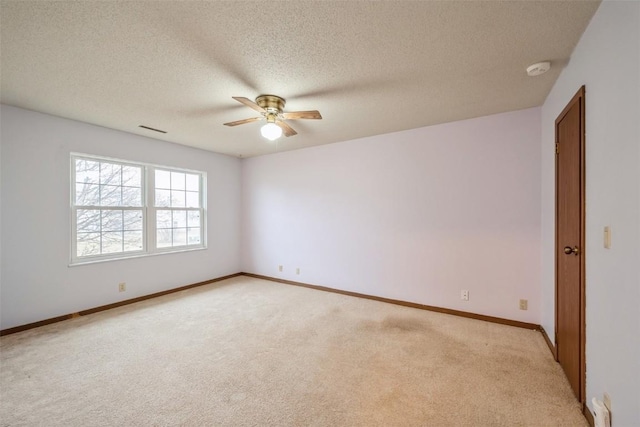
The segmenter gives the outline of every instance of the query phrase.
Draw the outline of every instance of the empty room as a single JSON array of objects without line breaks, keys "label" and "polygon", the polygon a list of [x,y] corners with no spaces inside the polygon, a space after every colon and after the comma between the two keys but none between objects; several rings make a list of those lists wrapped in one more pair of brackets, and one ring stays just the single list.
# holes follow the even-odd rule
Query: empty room
[{"label": "empty room", "polygon": [[0,426],[555,426],[640,427],[640,1],[62,1],[0,0]]}]

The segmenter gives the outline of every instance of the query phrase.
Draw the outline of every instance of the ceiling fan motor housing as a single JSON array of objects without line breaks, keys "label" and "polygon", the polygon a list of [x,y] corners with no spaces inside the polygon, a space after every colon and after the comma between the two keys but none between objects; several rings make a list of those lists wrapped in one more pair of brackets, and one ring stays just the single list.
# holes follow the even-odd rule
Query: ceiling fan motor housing
[{"label": "ceiling fan motor housing", "polygon": [[280,114],[284,111],[285,101],[283,98],[273,95],[262,95],[256,98],[256,104],[269,112]]}]

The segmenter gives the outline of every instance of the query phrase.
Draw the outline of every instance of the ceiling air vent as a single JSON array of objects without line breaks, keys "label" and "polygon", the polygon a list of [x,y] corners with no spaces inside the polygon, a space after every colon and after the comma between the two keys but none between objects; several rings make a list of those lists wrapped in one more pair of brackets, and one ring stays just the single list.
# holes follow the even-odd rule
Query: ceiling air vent
[{"label": "ceiling air vent", "polygon": [[140,128],[142,128],[153,131],[165,134],[168,133],[165,131],[150,127],[142,125],[139,125]]}]

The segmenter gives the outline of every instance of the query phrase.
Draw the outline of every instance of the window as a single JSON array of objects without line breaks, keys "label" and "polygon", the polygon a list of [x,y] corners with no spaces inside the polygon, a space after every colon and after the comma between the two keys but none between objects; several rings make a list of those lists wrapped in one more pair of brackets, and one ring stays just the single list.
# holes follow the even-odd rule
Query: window
[{"label": "window", "polygon": [[155,194],[157,246],[163,248],[167,247],[199,245],[201,241],[200,204],[200,178],[197,174],[178,172],[162,169],[155,169]]},{"label": "window", "polygon": [[205,209],[204,194],[206,173],[74,154],[71,158],[72,190],[72,263],[77,263],[204,248]]}]

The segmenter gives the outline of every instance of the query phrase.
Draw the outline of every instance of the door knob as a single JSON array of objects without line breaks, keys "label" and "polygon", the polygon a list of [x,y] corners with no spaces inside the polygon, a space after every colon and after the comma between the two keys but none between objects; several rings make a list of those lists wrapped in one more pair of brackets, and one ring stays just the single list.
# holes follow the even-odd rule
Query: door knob
[{"label": "door knob", "polygon": [[577,256],[579,254],[579,250],[577,246],[576,246],[572,248],[568,246],[567,246],[565,247],[564,248],[564,253],[568,255],[572,254],[572,253]]}]

